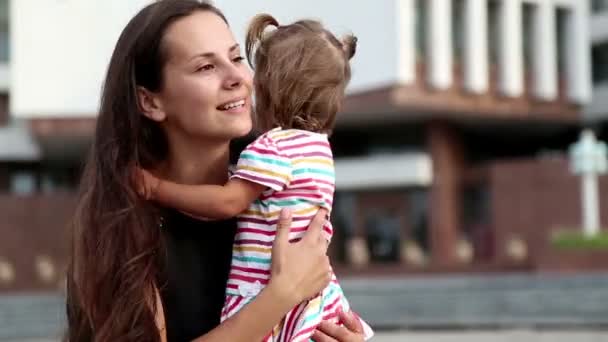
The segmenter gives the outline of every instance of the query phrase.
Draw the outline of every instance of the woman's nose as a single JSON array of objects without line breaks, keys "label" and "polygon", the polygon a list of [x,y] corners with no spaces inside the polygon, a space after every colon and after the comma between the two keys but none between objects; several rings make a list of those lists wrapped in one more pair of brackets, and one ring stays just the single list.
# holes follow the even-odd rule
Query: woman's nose
[{"label": "woman's nose", "polygon": [[231,89],[238,88],[243,82],[244,78],[240,69],[235,66],[230,66],[227,71],[226,78],[224,84],[227,89]]}]

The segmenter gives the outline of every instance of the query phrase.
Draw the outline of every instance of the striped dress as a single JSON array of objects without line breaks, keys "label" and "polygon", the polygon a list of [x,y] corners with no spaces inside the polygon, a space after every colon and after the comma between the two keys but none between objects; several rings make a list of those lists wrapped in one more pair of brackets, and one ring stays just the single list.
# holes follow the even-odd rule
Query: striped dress
[{"label": "striped dress", "polygon": [[[232,316],[253,299],[268,282],[270,274],[271,248],[274,240],[279,213],[282,208],[290,207],[293,221],[289,239],[294,240],[301,238],[319,208],[324,208],[331,212],[335,183],[333,158],[327,135],[294,129],[286,130],[276,128],[260,136],[241,153],[234,173],[232,176],[269,187],[239,217],[237,230],[233,247],[232,265],[227,286],[226,299],[222,313],[222,321]],[[332,320],[336,323],[338,310],[349,311],[350,307],[334,275],[330,284],[320,295],[293,308],[263,341],[309,341],[317,325],[323,320]],[[330,221],[322,227],[326,238],[330,241],[333,231]],[[362,321],[368,338],[373,334],[369,326]]]}]

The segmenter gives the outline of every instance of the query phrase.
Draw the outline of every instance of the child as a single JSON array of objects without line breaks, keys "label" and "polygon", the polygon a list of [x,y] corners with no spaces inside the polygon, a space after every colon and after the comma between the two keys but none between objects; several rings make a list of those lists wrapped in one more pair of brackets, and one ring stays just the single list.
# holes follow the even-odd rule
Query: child
[{"label": "child", "polygon": [[[293,211],[293,225],[290,234],[291,240],[300,238],[319,207],[331,212],[334,190],[334,164],[328,136],[332,129],[350,76],[349,60],[355,54],[356,38],[351,35],[339,41],[317,21],[305,20],[281,27],[271,15],[259,15],[253,19],[248,31],[246,42],[247,57],[255,71],[254,83],[257,126],[265,132],[241,153],[235,172],[224,186],[205,185],[197,186],[181,185],[158,179],[142,170],[149,197],[165,205],[171,206],[196,216],[220,219],[240,215],[233,250],[233,257],[222,317],[222,321],[233,315],[254,298],[269,280],[270,252],[280,209],[287,206]],[[338,310],[349,311],[349,305],[334,275],[330,285],[316,297],[291,310],[264,341],[309,341],[317,325],[323,320],[337,321]],[[331,224],[327,222],[323,228],[328,242],[333,232]],[[362,321],[368,339],[373,334],[368,325]],[[272,32],[264,33],[267,26],[276,26]]]}]

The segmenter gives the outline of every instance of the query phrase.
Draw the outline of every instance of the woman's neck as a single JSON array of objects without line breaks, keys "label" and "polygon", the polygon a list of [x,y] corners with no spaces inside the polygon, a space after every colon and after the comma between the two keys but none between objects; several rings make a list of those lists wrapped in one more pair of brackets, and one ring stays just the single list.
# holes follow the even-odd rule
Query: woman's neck
[{"label": "woman's neck", "polygon": [[159,168],[158,172],[162,177],[175,182],[183,184],[224,184],[228,178],[229,152],[229,142],[220,142],[200,141],[196,142],[188,141],[184,143],[180,143],[176,141],[169,141],[169,156],[165,163]]}]

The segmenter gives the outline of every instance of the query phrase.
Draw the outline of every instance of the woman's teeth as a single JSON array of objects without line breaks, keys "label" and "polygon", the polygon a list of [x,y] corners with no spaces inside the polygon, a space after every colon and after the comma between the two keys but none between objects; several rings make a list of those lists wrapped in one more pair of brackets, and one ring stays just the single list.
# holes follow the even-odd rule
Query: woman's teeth
[{"label": "woman's teeth", "polygon": [[245,100],[241,100],[239,101],[238,101],[224,105],[219,108],[222,110],[228,110],[233,108],[240,107],[244,106],[245,102]]}]

